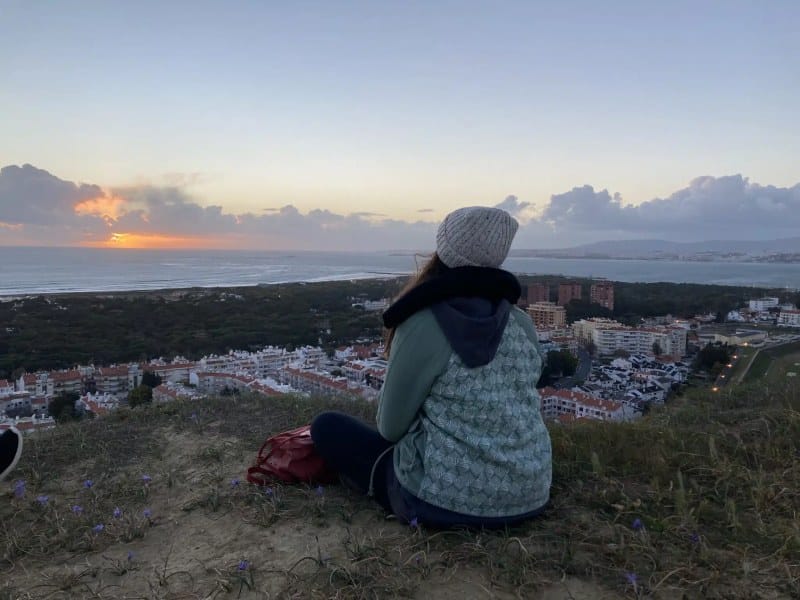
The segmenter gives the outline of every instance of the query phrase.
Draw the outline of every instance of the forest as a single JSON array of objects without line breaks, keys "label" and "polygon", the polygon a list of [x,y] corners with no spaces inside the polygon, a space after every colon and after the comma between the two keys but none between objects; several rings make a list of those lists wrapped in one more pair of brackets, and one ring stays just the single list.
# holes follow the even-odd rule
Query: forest
[{"label": "forest", "polygon": [[[216,288],[117,293],[90,293],[41,296],[0,301],[0,378],[18,377],[22,372],[67,368],[80,364],[103,365],[179,355],[191,359],[235,349],[254,350],[270,345],[293,347],[318,343],[327,349],[365,339],[376,339],[382,335],[381,313],[352,306],[360,301],[394,297],[402,287],[403,279],[284,284],[238,288]],[[755,288],[663,283],[615,283],[616,304],[612,316],[632,323],[642,317],[662,315],[691,316],[700,313],[716,312],[723,313],[769,291]],[[567,306],[569,321],[586,316],[609,316],[607,310],[587,302],[590,280],[584,283],[584,300]],[[551,294],[557,293],[557,284],[565,278],[522,276],[521,283],[543,282],[551,285]]]}]

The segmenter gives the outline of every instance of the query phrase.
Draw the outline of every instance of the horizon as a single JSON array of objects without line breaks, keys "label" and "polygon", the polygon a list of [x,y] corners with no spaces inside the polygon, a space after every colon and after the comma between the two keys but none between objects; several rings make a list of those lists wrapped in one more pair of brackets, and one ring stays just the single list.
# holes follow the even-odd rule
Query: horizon
[{"label": "horizon", "polygon": [[[108,250],[124,252],[129,250],[160,252],[201,252],[301,253],[318,254],[323,253],[346,254],[388,254],[424,256],[435,252],[435,248],[422,249],[418,248],[388,248],[357,250],[349,249],[327,249],[323,250],[298,248],[226,248],[202,247],[128,247],[113,245],[104,246],[98,245],[72,245],[0,244],[0,249],[75,250]],[[766,239],[713,239],[686,241],[674,241],[661,238],[608,239],[578,245],[543,248],[513,246],[509,252],[509,257],[521,252],[556,251],[578,249],[602,244],[651,243],[662,243],[680,245],[753,243],[800,242],[800,235],[796,236]]]},{"label": "horizon", "polygon": [[613,240],[658,239],[675,242],[782,239],[800,230],[800,124],[795,116],[800,100],[800,48],[792,26],[800,17],[800,4],[787,0],[764,4],[675,2],[660,7],[621,0],[602,6],[582,1],[557,6],[513,1],[498,7],[478,2],[382,6],[366,3],[284,5],[216,2],[120,5],[88,0],[67,5],[41,5],[12,0],[4,5],[0,29],[0,66],[8,77],[1,96],[6,117],[0,124],[0,245],[262,250],[367,251],[431,246],[438,222],[452,209],[469,205],[501,206],[521,222],[514,249],[551,249]]}]

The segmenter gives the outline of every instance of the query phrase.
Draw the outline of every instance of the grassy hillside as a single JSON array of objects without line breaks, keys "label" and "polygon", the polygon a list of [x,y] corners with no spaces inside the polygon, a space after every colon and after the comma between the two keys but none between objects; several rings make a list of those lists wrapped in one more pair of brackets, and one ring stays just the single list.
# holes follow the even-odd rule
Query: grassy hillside
[{"label": "grassy hillside", "polygon": [[763,388],[740,386],[712,397],[702,394],[681,399],[636,424],[585,423],[551,428],[556,461],[551,506],[543,518],[505,532],[439,532],[399,525],[370,503],[337,486],[318,488],[276,485],[264,491],[244,483],[244,470],[267,434],[309,421],[314,413],[330,405],[371,419],[371,406],[291,399],[229,398],[138,409],[28,437],[20,467],[0,489],[0,598],[383,598],[396,596],[426,598],[800,598],[800,392],[795,382]]}]

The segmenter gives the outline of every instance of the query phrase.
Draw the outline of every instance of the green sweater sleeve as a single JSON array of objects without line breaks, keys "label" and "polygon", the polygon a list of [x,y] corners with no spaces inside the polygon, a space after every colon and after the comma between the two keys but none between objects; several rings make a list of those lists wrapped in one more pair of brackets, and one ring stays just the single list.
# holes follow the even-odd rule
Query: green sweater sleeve
[{"label": "green sweater sleeve", "polygon": [[432,312],[428,309],[417,313],[397,327],[392,344],[384,384],[380,397],[377,416],[378,429],[382,436],[393,443],[400,440],[414,421],[437,376],[443,372],[450,358],[452,351]]},{"label": "green sweater sleeve", "polygon": [[528,337],[534,345],[542,360],[543,365],[546,361],[547,357],[541,348],[533,322],[530,316],[517,307],[512,307],[512,318],[515,318],[517,323],[521,325]]}]

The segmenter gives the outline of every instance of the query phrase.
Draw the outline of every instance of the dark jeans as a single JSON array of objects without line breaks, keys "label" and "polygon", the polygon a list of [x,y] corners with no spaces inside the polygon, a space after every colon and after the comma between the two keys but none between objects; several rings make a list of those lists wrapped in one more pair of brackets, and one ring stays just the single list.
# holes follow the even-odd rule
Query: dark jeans
[{"label": "dark jeans", "polygon": [[354,417],[338,412],[325,412],[317,416],[312,422],[311,433],[317,452],[334,468],[338,471],[344,483],[364,494],[368,494],[371,478],[373,497],[388,512],[394,513],[401,521],[410,522],[416,519],[417,523],[436,528],[469,527],[500,528],[517,524],[542,512],[544,507],[531,512],[510,517],[481,517],[462,514],[444,509],[421,500],[402,487],[395,476],[393,461],[393,444],[382,437],[375,428]]}]

